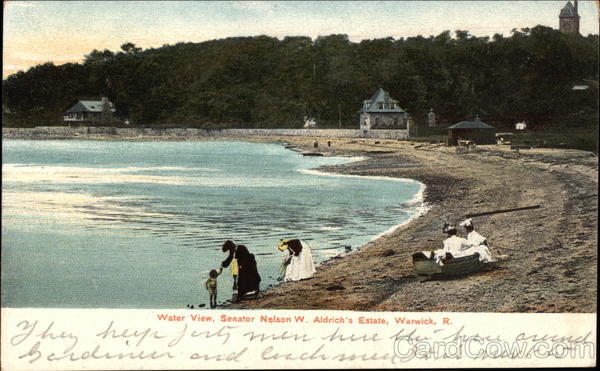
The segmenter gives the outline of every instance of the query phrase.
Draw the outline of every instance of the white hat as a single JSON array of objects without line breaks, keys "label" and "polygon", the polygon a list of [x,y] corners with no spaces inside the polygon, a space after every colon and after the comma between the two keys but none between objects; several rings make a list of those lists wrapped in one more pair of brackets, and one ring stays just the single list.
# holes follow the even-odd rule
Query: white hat
[{"label": "white hat", "polygon": [[471,227],[473,226],[471,217],[467,219],[460,223],[460,226],[466,228]]}]

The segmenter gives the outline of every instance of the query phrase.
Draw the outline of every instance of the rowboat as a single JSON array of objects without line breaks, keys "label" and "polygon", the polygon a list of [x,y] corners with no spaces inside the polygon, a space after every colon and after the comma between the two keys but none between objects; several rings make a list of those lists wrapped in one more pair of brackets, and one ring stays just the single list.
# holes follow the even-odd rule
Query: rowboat
[{"label": "rowboat", "polygon": [[496,264],[496,262],[485,263],[480,261],[478,253],[462,257],[446,260],[443,265],[439,265],[432,259],[427,259],[423,253],[416,253],[412,255],[416,275],[426,279],[440,279],[456,277],[466,275],[490,268]]}]

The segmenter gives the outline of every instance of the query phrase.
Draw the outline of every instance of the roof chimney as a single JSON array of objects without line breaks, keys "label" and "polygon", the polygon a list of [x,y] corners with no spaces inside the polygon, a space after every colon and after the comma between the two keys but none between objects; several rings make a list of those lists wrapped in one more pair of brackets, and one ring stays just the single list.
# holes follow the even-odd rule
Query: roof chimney
[{"label": "roof chimney", "polygon": [[101,107],[102,111],[110,111],[112,107],[111,106],[110,102],[109,102],[108,98],[103,96],[101,99],[101,104],[100,109]]},{"label": "roof chimney", "polygon": [[574,0],[574,5],[575,15],[578,15],[578,0]]}]

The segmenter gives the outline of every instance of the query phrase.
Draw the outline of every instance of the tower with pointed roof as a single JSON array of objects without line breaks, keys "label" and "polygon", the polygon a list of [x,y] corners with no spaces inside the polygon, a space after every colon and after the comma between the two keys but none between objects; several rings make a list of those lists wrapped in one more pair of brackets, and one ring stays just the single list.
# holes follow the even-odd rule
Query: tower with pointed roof
[{"label": "tower with pointed roof", "polygon": [[560,13],[559,18],[559,28],[560,32],[568,34],[579,34],[579,29],[580,17],[578,14],[578,4],[577,0],[574,0],[574,6],[569,0],[563,8]]}]

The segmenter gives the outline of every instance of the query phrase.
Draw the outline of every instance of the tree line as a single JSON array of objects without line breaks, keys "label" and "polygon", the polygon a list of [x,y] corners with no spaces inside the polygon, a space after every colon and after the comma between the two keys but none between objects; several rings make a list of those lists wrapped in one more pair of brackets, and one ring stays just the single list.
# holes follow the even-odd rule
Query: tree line
[{"label": "tree line", "polygon": [[[228,38],[197,43],[181,43],[143,50],[131,43],[122,44],[120,51],[94,50],[86,55],[83,62],[58,65],[46,63],[12,75],[3,80],[3,125],[21,126],[60,123],[64,112],[76,98],[107,96],[116,106],[118,116],[136,125],[186,125],[206,127],[301,127],[304,115],[313,117],[324,127],[356,127],[363,99],[368,99],[380,87],[385,88],[418,123],[431,108],[449,124],[472,118],[474,114],[512,123],[516,119],[527,119],[533,124],[542,124],[549,119],[577,114],[597,114],[598,35],[566,35],[544,25],[532,28],[514,29],[509,36],[477,37],[463,30],[441,32],[438,36],[376,39],[351,42],[346,35],[339,34],[316,37],[286,37],[281,40],[266,36]],[[595,88],[583,93],[573,93],[572,84],[583,81],[595,82]]]}]

